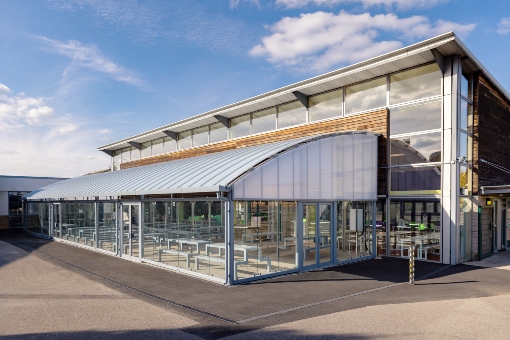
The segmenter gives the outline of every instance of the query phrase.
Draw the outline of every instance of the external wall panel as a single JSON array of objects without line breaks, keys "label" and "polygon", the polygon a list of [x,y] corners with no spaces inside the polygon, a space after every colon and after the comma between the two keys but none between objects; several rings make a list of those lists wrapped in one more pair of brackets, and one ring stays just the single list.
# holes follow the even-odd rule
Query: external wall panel
[{"label": "external wall panel", "polygon": [[[240,200],[246,199],[263,200],[377,200],[377,136],[372,134],[358,133],[352,133],[327,137],[312,141],[289,150],[262,164],[254,170],[242,177],[233,184],[233,198]],[[261,193],[259,188],[264,188]]]}]

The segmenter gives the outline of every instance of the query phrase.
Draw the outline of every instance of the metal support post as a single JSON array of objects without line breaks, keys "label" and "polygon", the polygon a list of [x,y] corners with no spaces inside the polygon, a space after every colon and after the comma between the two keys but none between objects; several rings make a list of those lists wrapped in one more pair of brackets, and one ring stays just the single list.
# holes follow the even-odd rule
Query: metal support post
[{"label": "metal support post", "polygon": [[414,285],[415,277],[415,245],[413,244],[410,245],[409,254],[409,283],[410,285]]}]

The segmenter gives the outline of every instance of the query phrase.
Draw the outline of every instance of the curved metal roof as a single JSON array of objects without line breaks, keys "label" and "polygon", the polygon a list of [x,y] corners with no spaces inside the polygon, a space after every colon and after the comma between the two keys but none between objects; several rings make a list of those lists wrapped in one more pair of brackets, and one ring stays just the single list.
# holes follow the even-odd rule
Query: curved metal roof
[{"label": "curved metal roof", "polygon": [[[110,172],[73,178],[50,185],[26,195],[25,199],[32,200],[68,198],[77,198],[131,195],[212,192],[226,191],[225,187],[237,178],[258,164],[285,150],[290,149],[304,143],[342,133],[314,136],[236,149],[201,156]],[[359,131],[350,133],[368,133]]]}]

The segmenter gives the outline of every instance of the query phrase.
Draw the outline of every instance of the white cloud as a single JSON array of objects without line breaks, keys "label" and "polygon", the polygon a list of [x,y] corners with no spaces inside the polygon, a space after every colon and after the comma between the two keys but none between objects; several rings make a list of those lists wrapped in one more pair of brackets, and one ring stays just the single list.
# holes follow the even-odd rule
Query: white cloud
[{"label": "white cloud", "polygon": [[[382,14],[373,16],[367,13],[357,15],[342,11],[338,14],[319,11],[314,13],[302,14],[298,17],[285,17],[267,28],[272,32],[269,36],[263,37],[261,43],[253,47],[250,51],[251,56],[265,57],[269,62],[277,65],[298,66],[304,70],[323,71],[347,63],[352,63],[385,53],[403,46],[399,39],[412,40],[426,38],[453,30],[460,35],[465,35],[475,28],[475,24],[464,25],[452,22],[440,20],[433,24],[424,16],[415,16],[400,18],[393,14]],[[396,35],[398,39],[375,41],[381,32]]]},{"label": "white cloud", "polygon": [[10,90],[5,84],[0,84],[0,130],[11,128],[16,128],[25,124],[32,126],[45,124],[46,119],[50,117],[54,114],[54,110],[45,104],[45,98],[41,97],[37,98],[33,97],[24,97],[23,94],[17,95],[12,95]]},{"label": "white cloud", "polygon": [[376,6],[381,6],[390,7],[394,6],[400,9],[407,9],[419,7],[431,7],[441,3],[447,2],[450,0],[276,0],[276,5],[282,5],[288,9],[293,8],[301,8],[311,4],[318,6],[333,6],[341,4],[360,3],[366,8]]},{"label": "white cloud", "polygon": [[112,131],[108,129],[101,129],[103,130],[99,130],[98,133],[103,134],[111,133]]},{"label": "white cloud", "polygon": [[259,8],[259,9],[261,8],[260,1],[258,0],[229,0],[230,8],[230,9],[234,9],[238,7],[238,6],[241,2],[245,2],[255,6]]},{"label": "white cloud", "polygon": [[498,28],[496,32],[502,35],[506,35],[506,34],[510,33],[510,18],[502,18],[498,24]]},{"label": "white cloud", "polygon": [[81,68],[90,69],[105,74],[114,79],[120,82],[124,82],[133,85],[142,85],[141,80],[134,76],[133,72],[128,70],[121,66],[111,61],[103,55],[97,46],[93,45],[86,46],[75,40],[71,40],[66,43],[54,40],[44,37],[39,37],[40,40],[46,44],[51,52],[71,58],[71,64],[64,70],[64,76],[74,69]]},{"label": "white cloud", "polygon": [[95,171],[108,168],[109,164],[109,158],[96,150],[97,142],[101,135],[93,125],[83,120],[79,122],[70,114],[59,114],[47,104],[48,99],[43,97],[29,97],[22,93],[14,94],[5,84],[0,84],[0,146],[0,160],[0,174],[12,175],[72,177]]}]

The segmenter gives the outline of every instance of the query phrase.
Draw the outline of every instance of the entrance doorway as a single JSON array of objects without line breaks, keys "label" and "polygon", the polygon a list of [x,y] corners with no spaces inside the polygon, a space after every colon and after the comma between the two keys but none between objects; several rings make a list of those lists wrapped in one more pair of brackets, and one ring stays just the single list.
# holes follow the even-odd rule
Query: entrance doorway
[{"label": "entrance doorway", "polygon": [[302,263],[303,267],[318,267],[332,265],[332,254],[331,250],[332,232],[332,211],[333,205],[330,203],[303,203],[303,231],[302,248],[303,254]]},{"label": "entrance doorway", "polygon": [[61,231],[60,212],[60,204],[53,204],[52,206],[53,210],[52,221],[52,234],[53,238],[60,238],[61,236]]},{"label": "entrance doorway", "polygon": [[141,210],[139,205],[141,204],[123,203],[121,213],[122,219],[122,223],[121,252],[122,257],[139,257],[140,249],[139,237],[141,216],[140,214]]},{"label": "entrance doorway", "polygon": [[481,259],[489,256],[493,253],[494,249],[494,233],[493,206],[487,207],[482,207],[481,217],[480,240],[479,238],[480,245],[480,249]]}]

